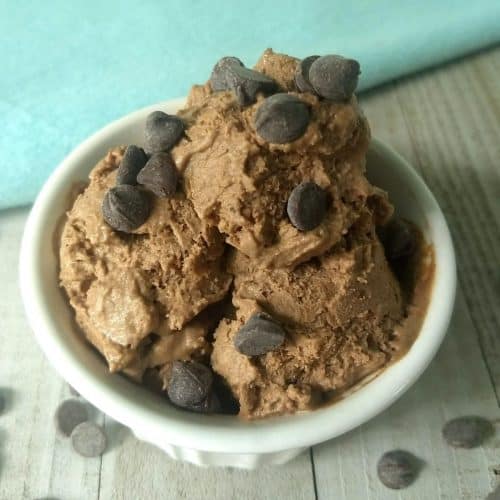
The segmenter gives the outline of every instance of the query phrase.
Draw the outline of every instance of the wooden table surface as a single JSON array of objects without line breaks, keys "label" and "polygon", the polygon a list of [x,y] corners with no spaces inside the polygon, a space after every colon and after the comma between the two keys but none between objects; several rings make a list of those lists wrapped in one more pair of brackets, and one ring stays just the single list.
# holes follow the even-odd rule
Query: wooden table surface
[{"label": "wooden table surface", "polygon": [[[500,132],[500,48],[495,48],[379,88],[360,97],[375,135],[396,149],[416,167],[437,197],[451,226],[458,258],[459,290],[453,321],[444,344],[424,376],[394,405],[372,421],[341,437],[313,448],[285,466],[249,471],[226,469],[203,469],[173,461],[155,447],[137,441],[125,427],[97,413],[96,418],[104,424],[111,444],[102,458],[84,459],[72,452],[68,442],[56,436],[53,425],[53,412],[60,401],[69,395],[67,385],[55,373],[36,344],[25,320],[19,295],[17,277],[19,243],[27,213],[26,208],[0,212],[0,388],[7,397],[7,406],[0,415],[0,500],[55,498],[62,500],[119,499],[315,499],[483,499],[500,484],[500,431],[482,447],[470,451],[447,448],[440,435],[445,420],[465,414],[478,414],[500,423]],[[376,462],[382,453],[394,448],[408,449],[426,462],[419,478],[410,488],[398,492],[386,489],[376,478]]]}]

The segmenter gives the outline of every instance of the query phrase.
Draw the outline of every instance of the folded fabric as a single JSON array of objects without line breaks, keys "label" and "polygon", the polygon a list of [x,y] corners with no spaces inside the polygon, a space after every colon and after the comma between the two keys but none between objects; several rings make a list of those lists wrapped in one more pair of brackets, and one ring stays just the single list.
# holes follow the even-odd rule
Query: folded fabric
[{"label": "folded fabric", "polygon": [[192,83],[206,81],[213,65],[222,55],[236,55],[248,65],[253,65],[261,52],[268,47],[300,57],[315,54],[336,53],[359,59],[362,69],[360,90],[500,41],[500,4],[498,0],[413,1],[365,0],[354,2],[326,0],[256,2],[173,0],[167,2],[135,0],[72,0],[53,0],[49,2],[3,0],[0,4],[0,52],[2,67],[0,82],[0,147],[3,165],[3,177],[0,186],[0,209],[31,202],[53,169],[83,139],[110,121],[140,107],[169,98],[185,95]]}]

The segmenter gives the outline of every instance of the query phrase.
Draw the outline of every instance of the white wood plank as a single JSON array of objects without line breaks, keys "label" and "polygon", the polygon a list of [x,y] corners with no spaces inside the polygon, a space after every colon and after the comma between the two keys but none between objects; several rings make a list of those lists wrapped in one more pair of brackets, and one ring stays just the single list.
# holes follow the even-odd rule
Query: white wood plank
[{"label": "white wood plank", "polygon": [[159,499],[219,500],[236,499],[240,500],[267,499],[271,500],[284,499],[297,499],[310,500],[315,498],[313,480],[309,453],[304,453],[290,463],[282,466],[264,468],[255,471],[215,468],[201,468],[193,465],[179,463],[167,457],[162,451],[151,445],[137,440],[130,431],[116,423],[113,429],[107,428],[107,433],[112,439],[120,444],[104,456],[102,471],[100,497],[111,500],[135,500],[144,498]]},{"label": "white wood plank", "polygon": [[[492,470],[500,462],[500,425],[497,437],[490,440],[482,447],[472,450],[455,450],[447,446],[441,436],[441,428],[448,419],[463,415],[480,415],[493,420],[498,420],[498,408],[485,365],[480,352],[476,336],[462,296],[459,294],[456,310],[449,333],[437,357],[419,381],[397,403],[370,422],[348,434],[314,448],[314,459],[319,499],[340,499],[364,498],[368,500],[413,499],[483,499],[491,491],[497,479]],[[392,491],[384,487],[378,480],[376,473],[376,463],[384,452],[395,448],[407,449],[426,462],[417,481],[409,488],[402,492]]]},{"label": "white wood plank", "polygon": [[100,459],[85,460],[72,452],[68,440],[57,437],[53,423],[54,411],[60,401],[70,395],[67,388],[42,355],[25,320],[19,295],[17,282],[19,245],[27,209],[0,212],[0,280],[2,291],[0,303],[0,385],[11,389],[14,393],[12,402],[0,418],[0,499],[5,500],[31,499],[48,496],[57,496],[70,500],[92,499],[97,497],[100,466]]}]

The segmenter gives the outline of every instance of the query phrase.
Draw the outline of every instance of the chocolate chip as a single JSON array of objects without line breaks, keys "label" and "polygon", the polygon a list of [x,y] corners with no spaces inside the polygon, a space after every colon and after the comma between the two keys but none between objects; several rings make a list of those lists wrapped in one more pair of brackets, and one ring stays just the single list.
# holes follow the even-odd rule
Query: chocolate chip
[{"label": "chocolate chip", "polygon": [[159,152],[165,152],[170,150],[180,139],[184,131],[184,123],[178,116],[167,114],[161,111],[154,111],[147,118],[145,128],[145,149],[148,154]]},{"label": "chocolate chip", "polygon": [[485,500],[500,500],[500,485],[498,485],[494,491],[493,491],[487,496]]},{"label": "chocolate chip", "polygon": [[268,142],[282,144],[294,141],[304,134],[309,124],[309,111],[307,105],[295,96],[283,93],[279,93],[265,99],[257,110],[254,121],[255,127],[258,134]]},{"label": "chocolate chip", "polygon": [[418,459],[408,452],[400,450],[394,450],[384,454],[379,461],[377,465],[377,471],[380,481],[387,487],[393,489],[400,489],[408,487],[416,478],[420,468]]},{"label": "chocolate chip", "polygon": [[206,398],[200,403],[188,406],[188,409],[195,412],[202,413],[216,413],[220,412],[221,406],[218,396],[214,392],[210,392]]},{"label": "chocolate chip", "polygon": [[75,399],[69,399],[62,402],[58,407],[55,414],[55,421],[57,430],[63,435],[67,437],[70,436],[74,428],[79,424],[88,420],[89,417],[86,405],[80,401]]},{"label": "chocolate chip", "polygon": [[292,224],[301,231],[308,231],[317,227],[322,221],[325,215],[327,207],[327,194],[322,188],[313,182],[303,182],[294,188],[287,202],[287,213]]},{"label": "chocolate chip", "polygon": [[137,177],[137,182],[145,187],[159,197],[168,197],[173,195],[176,191],[178,180],[178,171],[169,153],[154,153],[146,164]]},{"label": "chocolate chip", "polygon": [[0,386],[0,416],[5,412],[9,410],[13,403],[15,394],[11,388],[4,386]]},{"label": "chocolate chip", "polygon": [[111,188],[105,195],[102,205],[102,213],[104,219],[113,229],[124,232],[130,232],[142,225],[147,219],[150,213],[151,207],[150,201],[147,194],[136,187],[124,184]]},{"label": "chocolate chip", "polygon": [[106,449],[107,441],[106,436],[101,427],[92,422],[83,422],[76,426],[71,434],[71,442],[74,450],[80,455],[84,457],[96,457],[102,455]]},{"label": "chocolate chip", "polygon": [[346,58],[336,55],[327,55],[317,59],[311,64],[309,72],[309,81],[318,94],[325,98],[336,101],[342,101],[350,99],[357,85],[360,72],[360,64],[355,60]]},{"label": "chocolate chip", "polygon": [[479,446],[489,437],[495,432],[491,422],[481,417],[473,416],[466,416],[451,420],[445,424],[442,431],[443,437],[449,446],[469,449]]},{"label": "chocolate chip", "polygon": [[258,356],[274,350],[281,346],[285,339],[285,332],[282,327],[275,322],[267,313],[259,312],[252,315],[249,319],[239,330],[234,338],[234,346],[240,353],[249,356]]},{"label": "chocolate chip", "polygon": [[167,390],[169,398],[174,404],[184,408],[196,410],[210,394],[213,378],[211,370],[206,366],[200,363],[192,361],[190,362],[174,361]]},{"label": "chocolate chip", "polygon": [[233,66],[237,66],[244,67],[243,63],[236,57],[227,56],[222,58],[217,62],[212,71],[210,78],[210,82],[211,86],[214,91],[218,91],[233,90],[229,89],[228,74]]},{"label": "chocolate chip", "polygon": [[143,149],[134,145],[130,145],[126,149],[123,157],[121,161],[117,172],[116,185],[125,184],[133,185],[137,184],[137,175],[147,162],[147,157]]},{"label": "chocolate chip", "polygon": [[267,95],[272,94],[278,90],[278,85],[273,79],[259,72],[243,67],[233,67],[231,72],[235,75],[232,80],[232,86],[238,99],[239,104],[244,106],[255,102],[258,92]]},{"label": "chocolate chip", "polygon": [[295,82],[298,89],[302,92],[308,92],[313,94],[317,94],[316,93],[309,80],[309,71],[311,66],[314,61],[321,56],[314,55],[305,58],[298,63],[296,68],[295,77]]},{"label": "chocolate chip", "polygon": [[387,258],[391,261],[410,256],[416,250],[416,235],[414,230],[410,224],[403,219],[393,218],[387,225],[382,228],[381,235]]},{"label": "chocolate chip", "polygon": [[272,94],[278,90],[278,84],[271,78],[264,74],[254,70],[246,68],[239,59],[232,57],[223,57],[215,66],[212,72],[210,80],[212,88],[216,91],[228,90],[234,92],[240,105],[247,105],[255,102],[258,93],[262,93],[266,95]]}]

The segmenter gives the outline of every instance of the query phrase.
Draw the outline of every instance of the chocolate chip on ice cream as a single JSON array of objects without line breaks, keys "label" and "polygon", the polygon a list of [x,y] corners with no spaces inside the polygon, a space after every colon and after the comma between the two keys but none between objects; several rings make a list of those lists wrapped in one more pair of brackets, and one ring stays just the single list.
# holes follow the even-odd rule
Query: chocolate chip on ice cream
[{"label": "chocolate chip on ice cream", "polygon": [[327,206],[327,196],[324,190],[319,186],[312,182],[304,182],[294,188],[287,202],[287,212],[291,222],[296,228],[302,231],[308,231],[313,229],[319,225],[322,221],[326,212]]},{"label": "chocolate chip on ice cream", "polygon": [[68,437],[77,425],[88,420],[88,411],[85,403],[75,399],[69,399],[62,402],[58,407],[55,414],[55,421],[57,429],[64,436]]},{"label": "chocolate chip on ice cream", "polygon": [[377,471],[380,481],[387,487],[393,489],[402,489],[407,487],[414,482],[418,474],[420,466],[419,461],[416,457],[407,451],[399,450],[394,450],[384,454],[379,461],[377,465]]},{"label": "chocolate chip on ice cream", "polygon": [[124,184],[111,188],[105,195],[102,204],[102,214],[104,219],[113,229],[127,233],[136,229],[146,221],[149,215],[151,207],[148,195],[134,186]]},{"label": "chocolate chip on ice cream", "polygon": [[134,145],[130,145],[126,149],[117,172],[116,183],[117,185],[122,184],[137,185],[137,175],[147,162],[147,157],[143,149]]},{"label": "chocolate chip on ice cream", "polygon": [[309,80],[312,86],[319,95],[327,99],[334,101],[344,101],[350,99],[357,85],[360,72],[360,65],[356,60],[348,59],[338,55],[328,55],[319,58],[312,62],[309,71]]},{"label": "chocolate chip on ice cream", "polygon": [[147,162],[137,177],[137,182],[142,185],[157,196],[164,197],[172,196],[176,191],[179,175],[176,167],[171,158],[170,153],[154,153]]},{"label": "chocolate chip on ice cream", "polygon": [[254,122],[257,133],[265,140],[271,143],[275,143],[282,144],[291,142],[302,136],[306,130],[309,123],[309,111],[306,104],[302,100],[295,96],[283,93],[279,93],[265,99],[260,105],[255,116]]},{"label": "chocolate chip on ice cream", "polygon": [[234,92],[240,105],[247,105],[255,102],[258,93],[262,93],[266,95],[272,94],[278,90],[278,86],[273,79],[257,71],[246,68],[240,60],[234,57],[223,57],[215,66],[212,72],[210,81],[213,89],[217,91],[226,90]]},{"label": "chocolate chip on ice cream", "polygon": [[271,318],[267,313],[259,312],[251,316],[248,320],[239,330],[234,339],[234,345],[239,352],[247,356],[258,356],[276,349],[283,344],[286,335],[284,329]]},{"label": "chocolate chip on ice cream", "polygon": [[154,111],[147,117],[146,122],[144,135],[145,141],[145,149],[148,154],[160,152],[167,152],[179,141],[184,131],[184,122],[178,116],[165,113],[161,111]]},{"label": "chocolate chip on ice cream", "polygon": [[73,449],[80,455],[87,458],[97,457],[103,454],[106,448],[107,444],[106,436],[102,428],[93,422],[86,421],[81,423],[74,428],[70,436]]},{"label": "chocolate chip on ice cream", "polygon": [[479,446],[495,432],[493,426],[490,421],[478,416],[466,416],[453,419],[446,423],[442,431],[443,437],[448,445],[453,447],[470,449]]},{"label": "chocolate chip on ice cream", "polygon": [[417,242],[414,227],[403,219],[397,218],[392,218],[387,225],[381,228],[380,233],[385,249],[387,257],[390,261],[396,260],[410,256],[415,251]]},{"label": "chocolate chip on ice cream", "polygon": [[243,67],[244,65],[240,59],[231,56],[227,56],[220,59],[215,65],[212,71],[210,78],[210,82],[211,86],[214,91],[219,91],[232,90],[230,81],[231,75],[231,68],[235,66]]},{"label": "chocolate chip on ice cream", "polygon": [[309,71],[311,66],[313,62],[321,56],[314,55],[305,58],[298,63],[296,68],[295,77],[295,82],[298,89],[302,92],[307,92],[315,94],[316,92],[311,84],[309,80]]},{"label": "chocolate chip on ice cream", "polygon": [[202,404],[208,397],[212,388],[213,376],[211,370],[206,366],[200,363],[194,361],[190,362],[174,361],[168,386],[168,395],[171,401],[178,406],[189,409]]}]

